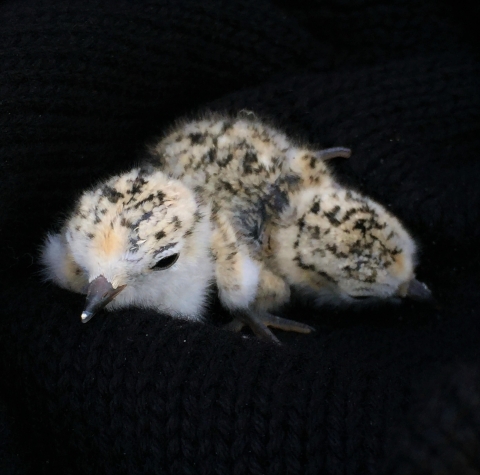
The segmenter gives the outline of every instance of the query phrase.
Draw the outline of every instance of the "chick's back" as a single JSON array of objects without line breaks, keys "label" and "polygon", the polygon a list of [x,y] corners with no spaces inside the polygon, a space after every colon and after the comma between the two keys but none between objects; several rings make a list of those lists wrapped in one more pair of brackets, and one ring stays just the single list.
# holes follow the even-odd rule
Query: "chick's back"
[{"label": "chick's back", "polygon": [[279,215],[288,206],[290,194],[303,186],[322,184],[329,187],[332,183],[328,169],[317,153],[294,143],[282,132],[252,117],[239,117],[211,116],[203,119],[180,124],[150,149],[150,163],[171,176],[180,180],[204,200],[212,204],[213,218],[219,213],[229,217],[239,233],[254,244],[258,244],[267,223]]}]

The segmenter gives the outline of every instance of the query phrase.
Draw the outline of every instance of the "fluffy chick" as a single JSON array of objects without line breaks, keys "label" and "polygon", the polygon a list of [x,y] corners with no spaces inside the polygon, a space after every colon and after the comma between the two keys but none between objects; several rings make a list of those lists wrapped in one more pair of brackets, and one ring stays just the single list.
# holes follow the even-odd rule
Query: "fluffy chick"
[{"label": "fluffy chick", "polygon": [[77,292],[87,292],[87,303],[81,319],[86,322],[101,308],[113,309],[131,305],[153,308],[180,317],[201,319],[212,284],[216,284],[221,302],[235,317],[229,327],[235,331],[247,324],[260,337],[278,341],[268,327],[308,333],[312,327],[269,314],[289,301],[291,287],[305,291],[319,301],[321,297],[340,302],[352,301],[357,298],[430,297],[428,289],[414,278],[416,244],[398,220],[377,203],[340,185],[333,177],[325,161],[336,156],[348,157],[351,150],[341,147],[316,151],[292,142],[281,132],[251,117],[212,116],[178,125],[151,149],[148,162],[142,167],[114,177],[83,194],[60,233],[48,235],[43,253],[47,276],[61,286]]},{"label": "fluffy chick", "polygon": [[49,234],[44,248],[43,260],[47,267],[48,276],[59,285],[75,292],[88,293],[89,300],[81,318],[86,323],[93,314],[108,303],[108,310],[133,305],[153,308],[179,316],[196,319],[201,317],[206,300],[206,288],[213,277],[214,267],[210,250],[210,240],[211,228],[209,207],[200,203],[194,193],[177,180],[172,180],[162,172],[137,168],[113,178],[82,195],[72,214],[59,234]]}]

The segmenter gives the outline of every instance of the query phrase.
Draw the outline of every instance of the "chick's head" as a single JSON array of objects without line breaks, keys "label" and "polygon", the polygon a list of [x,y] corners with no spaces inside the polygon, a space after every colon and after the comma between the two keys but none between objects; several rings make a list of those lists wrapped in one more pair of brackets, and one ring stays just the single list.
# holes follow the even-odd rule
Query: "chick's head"
[{"label": "chick's head", "polygon": [[324,189],[314,187],[304,190],[292,197],[292,207],[295,211],[293,221],[289,225],[280,227],[275,239],[277,261],[280,268],[292,284],[312,289],[324,295],[332,295],[341,300],[347,301],[370,298],[410,297],[422,299],[430,298],[430,293],[426,287],[415,279],[416,251],[415,242],[397,219],[378,204],[354,191],[335,186]]},{"label": "chick's head", "polygon": [[[196,314],[200,309],[203,297],[197,302],[186,302],[178,296],[185,287],[209,281],[211,272],[209,260],[209,222],[208,209],[198,202],[193,192],[177,180],[172,179],[158,171],[150,171],[138,168],[114,177],[82,195],[71,217],[66,223],[63,235],[49,236],[44,252],[44,261],[57,283],[73,290],[80,290],[68,279],[77,278],[86,282],[87,304],[82,318],[85,322],[99,309],[108,304],[109,309],[133,304],[177,313]],[[62,251],[52,256],[54,247]],[[63,257],[64,263],[56,262]]]}]

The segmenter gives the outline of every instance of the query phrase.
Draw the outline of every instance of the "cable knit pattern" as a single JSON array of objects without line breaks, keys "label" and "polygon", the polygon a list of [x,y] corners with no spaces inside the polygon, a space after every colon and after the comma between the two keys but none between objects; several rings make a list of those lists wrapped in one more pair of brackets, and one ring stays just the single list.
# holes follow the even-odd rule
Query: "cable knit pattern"
[{"label": "cable knit pattern", "polygon": [[[480,339],[479,242],[480,63],[476,44],[479,9],[461,9],[461,4],[388,0],[268,1],[143,0],[138,2],[21,0],[1,3],[0,160],[2,173],[0,225],[1,266],[0,371],[0,474],[238,474],[395,474],[479,474],[479,343]],[[313,335],[281,334],[282,348],[219,329],[226,315],[214,301],[206,324],[186,322],[137,308],[99,316],[87,325],[79,323],[83,297],[40,282],[38,251],[43,235],[69,210],[78,193],[101,178],[132,166],[144,156],[145,145],[177,118],[206,110],[253,110],[301,140],[326,147],[340,145],[352,147],[353,157],[332,162],[338,178],[379,201],[400,216],[422,247],[417,276],[431,288],[439,302],[439,309],[412,303],[378,306],[365,310],[325,308],[317,312],[298,302],[287,309],[286,317],[312,324],[317,330]]]}]

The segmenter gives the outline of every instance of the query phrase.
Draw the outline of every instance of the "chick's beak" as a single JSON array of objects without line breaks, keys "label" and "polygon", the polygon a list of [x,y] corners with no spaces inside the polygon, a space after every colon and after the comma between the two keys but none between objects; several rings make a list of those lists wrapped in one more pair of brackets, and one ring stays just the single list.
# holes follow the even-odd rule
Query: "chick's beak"
[{"label": "chick's beak", "polygon": [[418,301],[431,302],[433,303],[434,300],[431,292],[425,284],[413,278],[409,283],[407,288],[405,297]]},{"label": "chick's beak", "polygon": [[82,322],[85,323],[89,321],[96,313],[102,309],[120,293],[126,286],[124,285],[113,288],[112,284],[103,276],[101,275],[90,283],[88,287],[85,307],[82,313],[81,318]]}]

